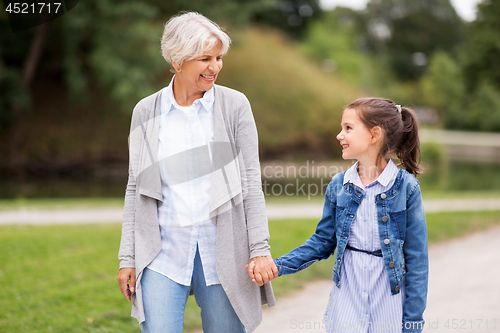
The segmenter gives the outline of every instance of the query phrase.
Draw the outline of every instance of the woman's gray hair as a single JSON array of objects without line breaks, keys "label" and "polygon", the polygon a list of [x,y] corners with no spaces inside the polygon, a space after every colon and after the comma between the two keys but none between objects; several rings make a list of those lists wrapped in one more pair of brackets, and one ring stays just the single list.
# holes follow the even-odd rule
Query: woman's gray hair
[{"label": "woman's gray hair", "polygon": [[162,55],[169,64],[173,62],[179,66],[185,61],[194,59],[202,55],[204,51],[212,48],[220,41],[222,45],[221,54],[224,55],[228,51],[231,40],[227,34],[215,23],[199,13],[193,12],[184,12],[169,19],[165,26],[161,42]]}]

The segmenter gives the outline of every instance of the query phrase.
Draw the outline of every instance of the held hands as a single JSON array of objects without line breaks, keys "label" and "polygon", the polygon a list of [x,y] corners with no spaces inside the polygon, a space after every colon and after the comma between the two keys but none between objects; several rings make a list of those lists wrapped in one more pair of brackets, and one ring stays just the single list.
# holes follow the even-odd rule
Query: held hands
[{"label": "held hands", "polygon": [[266,283],[275,279],[278,277],[278,269],[274,263],[271,256],[262,256],[250,259],[249,263],[246,266],[249,276],[252,280],[254,282],[261,286]]},{"label": "held hands", "polygon": [[[278,277],[278,270],[271,256],[264,256],[252,258],[246,266],[248,271],[249,276],[252,280],[254,282],[261,286],[266,283],[275,279]],[[131,301],[131,295],[135,292],[136,284],[135,268],[123,268],[119,270],[117,278],[121,292],[126,297],[127,301]]]},{"label": "held hands", "polygon": [[121,268],[117,277],[117,279],[121,291],[127,300],[128,302],[129,300],[130,302],[132,293],[135,292],[136,282],[135,268]]}]

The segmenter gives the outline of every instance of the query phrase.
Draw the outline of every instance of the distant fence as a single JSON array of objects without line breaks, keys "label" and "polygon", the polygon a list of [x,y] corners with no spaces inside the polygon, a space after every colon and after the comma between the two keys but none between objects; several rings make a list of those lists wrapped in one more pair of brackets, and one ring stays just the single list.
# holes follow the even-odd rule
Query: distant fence
[{"label": "distant fence", "polygon": [[469,132],[428,129],[422,128],[419,133],[420,137],[422,143],[435,143],[442,144],[451,160],[464,161],[500,162],[500,133],[491,133]]}]

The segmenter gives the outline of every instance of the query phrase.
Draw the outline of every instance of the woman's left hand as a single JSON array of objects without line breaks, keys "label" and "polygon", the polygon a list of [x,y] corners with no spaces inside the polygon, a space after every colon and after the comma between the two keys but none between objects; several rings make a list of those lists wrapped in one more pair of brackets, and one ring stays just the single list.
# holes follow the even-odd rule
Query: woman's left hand
[{"label": "woman's left hand", "polygon": [[257,283],[260,287],[264,284],[277,278],[278,276],[278,269],[275,264],[271,256],[253,257],[246,266],[249,275],[253,282]]},{"label": "woman's left hand", "polygon": [[132,293],[135,292],[136,282],[135,268],[121,268],[117,277],[117,279],[121,291],[127,300],[128,301],[132,300],[131,299]]}]

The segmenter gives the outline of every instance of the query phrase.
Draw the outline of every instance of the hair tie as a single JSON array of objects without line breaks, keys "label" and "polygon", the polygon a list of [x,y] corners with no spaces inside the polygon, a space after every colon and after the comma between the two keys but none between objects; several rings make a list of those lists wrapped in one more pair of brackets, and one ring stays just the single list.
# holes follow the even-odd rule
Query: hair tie
[{"label": "hair tie", "polygon": [[399,113],[401,113],[402,112],[401,105],[395,105]]}]

